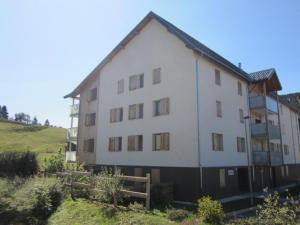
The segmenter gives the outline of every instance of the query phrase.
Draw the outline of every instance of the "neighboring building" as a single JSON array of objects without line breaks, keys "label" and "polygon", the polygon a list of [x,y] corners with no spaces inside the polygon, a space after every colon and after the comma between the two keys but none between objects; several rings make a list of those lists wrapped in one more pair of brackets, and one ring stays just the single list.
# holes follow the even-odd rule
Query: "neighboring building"
[{"label": "neighboring building", "polygon": [[76,89],[64,97],[79,100],[78,120],[77,157],[79,161],[92,166],[119,166],[125,174],[141,176],[150,171],[153,183],[172,183],[174,188],[174,199],[184,201],[193,201],[201,195],[208,194],[218,198],[249,191],[248,171],[252,174],[254,190],[260,190],[266,186],[275,186],[290,182],[300,177],[299,169],[300,153],[299,111],[278,100],[277,91],[281,90],[281,85],[274,68],[249,74],[225,59],[154,13],[150,12],[120,43],[82,82]]}]

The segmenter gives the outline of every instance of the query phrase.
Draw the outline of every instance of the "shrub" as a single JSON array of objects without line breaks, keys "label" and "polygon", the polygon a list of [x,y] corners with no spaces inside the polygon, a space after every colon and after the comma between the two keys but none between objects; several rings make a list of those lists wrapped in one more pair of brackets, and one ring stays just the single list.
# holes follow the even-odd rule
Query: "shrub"
[{"label": "shrub", "polygon": [[155,184],[151,189],[151,203],[153,206],[160,207],[164,207],[169,205],[173,200],[173,185],[171,184]]},{"label": "shrub", "polygon": [[64,153],[63,155],[61,148],[58,153],[53,155],[49,158],[45,158],[44,160],[43,169],[45,173],[53,173],[60,172],[64,171],[64,162],[65,164]]},{"label": "shrub", "polygon": [[187,210],[179,209],[168,209],[166,213],[167,213],[167,218],[171,220],[172,221],[178,221],[180,222],[185,219],[189,216],[189,212]]},{"label": "shrub", "polygon": [[289,204],[289,199],[285,199],[287,200],[282,204],[279,203],[279,196],[277,192],[273,193],[275,194],[269,194],[264,200],[264,202],[257,212],[258,220],[263,221],[264,224],[274,224],[279,225],[290,224],[288,225],[296,224],[296,215],[294,211]]},{"label": "shrub", "polygon": [[96,176],[95,181],[95,185],[96,189],[95,196],[98,200],[111,203],[112,201],[114,205],[117,205],[117,202],[122,200],[123,198],[123,194],[122,196],[121,190],[123,187],[123,183],[119,176],[121,175],[120,170],[116,169],[115,174],[113,174],[111,169],[103,168],[101,172]]},{"label": "shrub", "polygon": [[36,158],[36,154],[28,151],[29,152],[4,152],[0,153],[0,176],[9,177],[19,176],[24,177],[30,176],[36,174],[38,170],[38,163]]},{"label": "shrub", "polygon": [[35,201],[33,209],[33,214],[43,219],[48,217],[51,213],[55,211],[60,204],[62,200],[63,196],[63,189],[58,179],[52,178],[47,178],[41,183],[39,183],[34,186],[34,192],[33,198],[34,196]]},{"label": "shrub", "polygon": [[211,197],[205,196],[198,200],[198,210],[200,217],[205,221],[203,222],[214,224],[222,224],[224,219],[224,212],[221,203],[220,203],[217,201],[212,200]]}]

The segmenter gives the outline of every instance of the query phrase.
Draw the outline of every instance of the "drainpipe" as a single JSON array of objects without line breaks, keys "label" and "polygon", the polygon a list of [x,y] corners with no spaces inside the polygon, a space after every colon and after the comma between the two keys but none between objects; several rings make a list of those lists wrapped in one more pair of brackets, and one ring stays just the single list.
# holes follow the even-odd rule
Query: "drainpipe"
[{"label": "drainpipe", "polygon": [[202,193],[203,187],[203,173],[201,159],[200,141],[200,130],[199,107],[199,64],[197,55],[195,54],[196,59],[195,60],[195,69],[196,87],[196,103],[197,121],[197,142],[198,154],[198,158],[200,174],[200,187]]},{"label": "drainpipe", "polygon": [[[250,149],[252,153],[251,135],[251,122],[250,109],[249,92],[248,87],[247,85],[247,89],[246,93],[247,93],[246,99],[247,97],[248,112],[248,116],[244,117],[245,127],[245,134],[247,149],[247,157],[248,173],[248,177],[250,196],[251,196],[250,201],[251,205],[255,204],[254,203],[253,196],[253,188],[251,171],[252,163],[252,159],[250,154],[251,154],[249,150],[249,143],[250,145]],[[248,138],[247,126],[246,121],[247,123],[247,119],[249,123],[249,127],[248,127],[250,131],[250,138]],[[248,144],[248,140],[250,139],[250,141]]]}]

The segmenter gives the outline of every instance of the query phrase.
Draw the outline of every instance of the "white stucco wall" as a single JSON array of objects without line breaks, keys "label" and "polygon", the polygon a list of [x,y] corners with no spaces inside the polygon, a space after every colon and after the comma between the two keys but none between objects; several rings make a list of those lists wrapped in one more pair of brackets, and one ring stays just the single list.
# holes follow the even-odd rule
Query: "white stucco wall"
[{"label": "white stucco wall", "polygon": [[[200,125],[200,139],[202,162],[203,167],[230,166],[238,166],[247,165],[247,152],[237,152],[237,137],[245,137],[245,124],[240,123],[239,109],[243,109],[245,117],[248,113],[247,92],[247,84],[244,80],[239,79],[223,69],[208,61],[204,57],[199,57],[199,99],[200,107],[199,111]],[[212,151],[212,133],[218,133],[223,134],[223,139],[224,151]],[[217,100],[222,102],[222,118],[218,118],[216,115],[216,102]],[[215,85],[215,68],[221,71],[221,86]],[[242,82],[243,96],[238,95],[238,81]],[[249,136],[249,127],[247,126],[248,138]]]},{"label": "white stucco wall", "polygon": [[[198,163],[196,147],[197,140],[196,135],[195,83],[193,53],[185,45],[153,19],[127,46],[114,57],[112,61],[103,68],[100,73],[100,102],[98,110],[99,114],[99,118],[97,150],[97,164],[128,165],[196,167]],[[170,132],[170,151],[152,151],[152,134],[162,132]],[[152,117],[153,107],[153,101],[165,97],[170,97],[170,114],[156,117]],[[143,134],[143,151],[139,152],[128,152],[127,147],[127,136]],[[137,120],[128,120],[128,105],[136,103],[144,103],[144,118]],[[129,76],[140,73],[144,73],[144,88],[138,89],[133,91],[129,91]],[[108,152],[108,143],[109,137],[122,136],[122,152]],[[123,107],[123,121],[116,123],[109,123],[110,108]],[[157,67],[161,67],[161,84],[152,85],[152,70]],[[124,78],[125,84],[125,92],[122,94],[117,94],[117,81]]]}]

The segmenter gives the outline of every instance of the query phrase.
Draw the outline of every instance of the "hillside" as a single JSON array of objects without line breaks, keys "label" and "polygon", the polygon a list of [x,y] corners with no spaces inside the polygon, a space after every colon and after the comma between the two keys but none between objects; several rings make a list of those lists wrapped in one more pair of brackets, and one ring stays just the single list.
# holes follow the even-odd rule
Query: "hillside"
[{"label": "hillside", "polygon": [[62,128],[57,128],[38,126],[33,126],[14,123],[7,121],[0,120],[0,152],[7,151],[27,151],[27,150],[35,152],[39,154],[39,157],[43,157],[58,151],[59,149],[63,147],[66,142],[66,129]]}]

